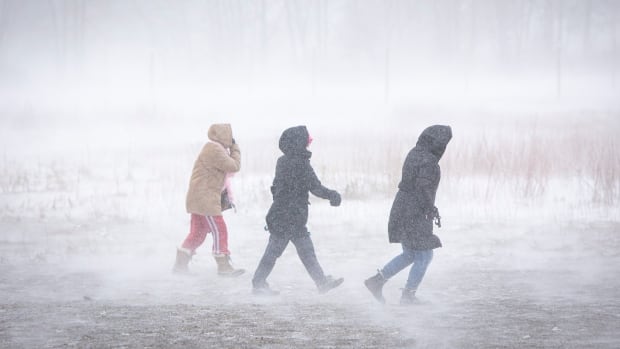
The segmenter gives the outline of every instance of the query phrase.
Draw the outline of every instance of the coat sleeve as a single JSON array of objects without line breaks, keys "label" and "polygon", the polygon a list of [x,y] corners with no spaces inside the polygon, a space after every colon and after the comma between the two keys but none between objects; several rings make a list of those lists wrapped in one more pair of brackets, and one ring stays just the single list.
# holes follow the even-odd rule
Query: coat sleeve
[{"label": "coat sleeve", "polygon": [[309,190],[312,194],[320,198],[326,199],[330,199],[334,194],[332,193],[333,191],[322,185],[312,167],[308,162],[307,164],[306,179]]},{"label": "coat sleeve", "polygon": [[407,156],[405,161],[403,165],[402,174],[401,180],[399,184],[399,189],[400,189],[406,192],[414,192],[416,180],[419,174],[419,168],[414,165],[415,162],[414,157],[414,153],[412,150]]},{"label": "coat sleeve", "polygon": [[436,187],[435,184],[437,182],[439,174],[439,170],[437,165],[432,163],[426,163],[420,167],[415,183],[416,183],[417,191],[420,194],[418,199],[422,212],[426,214],[432,214],[434,207],[434,200]]},{"label": "coat sleeve", "polygon": [[215,167],[222,171],[228,173],[232,173],[240,171],[240,150],[238,144],[233,144],[230,148],[230,155],[223,149],[219,147],[214,156],[214,161]]}]

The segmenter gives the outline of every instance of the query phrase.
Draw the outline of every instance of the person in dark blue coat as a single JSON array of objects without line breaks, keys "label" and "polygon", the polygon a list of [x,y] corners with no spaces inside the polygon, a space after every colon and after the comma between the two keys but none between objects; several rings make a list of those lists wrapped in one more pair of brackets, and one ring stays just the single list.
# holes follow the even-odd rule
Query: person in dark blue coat
[{"label": "person in dark blue coat", "polygon": [[270,288],[266,280],[273,269],[276,261],[282,254],[289,242],[293,243],[301,260],[307,271],[317,286],[320,293],[324,293],[338,286],[343,282],[343,278],[336,279],[325,275],[317,259],[312,241],[306,225],[308,218],[309,193],[324,199],[328,199],[332,206],[339,206],[341,202],[340,194],[323,186],[314,171],[310,163],[311,153],[307,148],[312,140],[305,126],[297,126],[285,130],[282,134],[279,141],[279,147],[283,154],[277,161],[275,177],[271,189],[273,201],[266,218],[267,226],[270,235],[268,244],[252,280],[254,294],[261,295],[274,295],[278,293]]},{"label": "person in dark blue coat", "polygon": [[415,294],[433,257],[433,250],[442,246],[440,239],[433,232],[433,222],[440,226],[439,214],[435,204],[435,198],[440,180],[440,167],[438,163],[445,151],[448,144],[452,137],[452,131],[449,126],[435,125],[427,128],[421,133],[415,146],[408,154],[403,165],[401,182],[391,209],[388,226],[389,243],[398,243],[402,245],[403,253],[395,257],[373,276],[365,281],[366,286],[378,301],[385,302],[382,292],[383,285],[393,276],[408,266],[412,264],[406,285],[402,293],[401,304],[406,305],[415,302]]}]

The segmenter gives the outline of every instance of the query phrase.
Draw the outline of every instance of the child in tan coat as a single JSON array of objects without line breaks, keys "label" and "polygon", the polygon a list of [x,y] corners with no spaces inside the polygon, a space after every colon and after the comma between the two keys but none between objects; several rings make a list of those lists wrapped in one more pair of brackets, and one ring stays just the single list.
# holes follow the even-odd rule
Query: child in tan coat
[{"label": "child in tan coat", "polygon": [[186,200],[186,211],[191,214],[190,232],[183,243],[177,250],[177,256],[173,271],[178,272],[187,272],[189,262],[197,249],[204,241],[208,232],[213,234],[213,243],[212,252],[218,266],[218,274],[224,276],[237,276],[242,274],[245,270],[233,268],[230,262],[230,252],[228,248],[228,235],[227,228],[221,212],[231,206],[226,200],[231,198],[230,187],[231,174],[240,171],[240,150],[233,138],[231,124],[214,124],[209,128],[208,137],[210,141],[206,143],[194,164]]}]

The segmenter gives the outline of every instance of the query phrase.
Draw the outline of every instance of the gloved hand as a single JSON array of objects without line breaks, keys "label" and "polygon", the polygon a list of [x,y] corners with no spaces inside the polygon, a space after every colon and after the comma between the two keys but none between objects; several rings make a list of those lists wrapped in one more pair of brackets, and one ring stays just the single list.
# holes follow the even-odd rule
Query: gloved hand
[{"label": "gloved hand", "polygon": [[333,190],[334,191],[331,191],[329,195],[329,199],[330,205],[336,207],[340,205],[341,203],[341,197],[339,193],[337,191]]},{"label": "gloved hand", "polygon": [[236,144],[236,140],[235,142],[233,138],[233,141],[230,147],[229,146],[229,150],[232,152],[233,151],[240,151],[240,147],[239,146],[237,142]]}]

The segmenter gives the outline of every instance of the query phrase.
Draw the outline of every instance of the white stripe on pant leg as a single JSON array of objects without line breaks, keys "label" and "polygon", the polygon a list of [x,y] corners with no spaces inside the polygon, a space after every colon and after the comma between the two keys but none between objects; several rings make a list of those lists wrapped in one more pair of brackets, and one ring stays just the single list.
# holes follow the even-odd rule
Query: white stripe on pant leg
[{"label": "white stripe on pant leg", "polygon": [[219,254],[219,236],[217,226],[214,221],[212,216],[206,216],[207,222],[209,225],[211,232],[213,236],[213,249],[212,253],[217,254]]},{"label": "white stripe on pant leg", "polygon": [[208,224],[209,224],[213,236],[214,250],[213,252],[216,254],[220,254],[220,250],[219,231],[217,225],[212,216],[206,216]]}]

